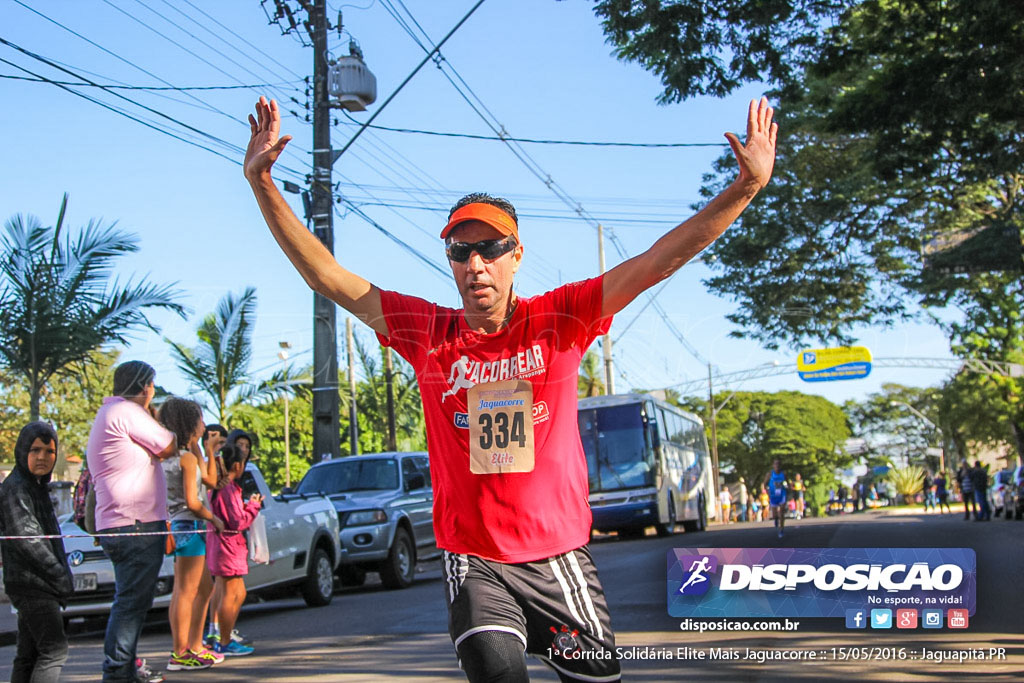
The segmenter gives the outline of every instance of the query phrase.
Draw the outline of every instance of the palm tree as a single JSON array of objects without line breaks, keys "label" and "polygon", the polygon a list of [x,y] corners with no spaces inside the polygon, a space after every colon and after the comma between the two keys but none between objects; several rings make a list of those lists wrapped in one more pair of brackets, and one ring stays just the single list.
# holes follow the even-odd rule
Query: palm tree
[{"label": "palm tree", "polygon": [[605,387],[603,379],[603,372],[600,359],[594,351],[588,351],[582,359],[579,371],[578,382],[578,396],[581,398],[599,396],[605,394]]},{"label": "palm tree", "polygon": [[135,235],[92,220],[74,236],[63,230],[69,196],[65,193],[55,227],[43,227],[37,217],[19,214],[7,221],[0,245],[0,363],[13,374],[24,379],[28,390],[31,419],[39,419],[41,393],[51,378],[72,372],[71,365],[91,362],[91,352],[105,345],[126,343],[132,332],[145,328],[157,331],[146,315],[149,310],[157,308],[170,310],[184,316],[185,310],[176,300],[180,293],[170,285],[155,285],[144,278],[123,280],[112,276],[116,258],[139,249]]},{"label": "palm tree", "polygon": [[248,286],[238,297],[229,292],[220,300],[215,311],[204,318],[197,329],[198,344],[191,349],[166,339],[171,347],[177,366],[199,393],[209,397],[221,423],[226,425],[235,407],[240,403],[280,391],[281,385],[293,383],[287,369],[276,372],[271,378],[259,383],[252,383],[248,376],[248,367],[252,354],[252,337],[257,301],[255,289]]}]

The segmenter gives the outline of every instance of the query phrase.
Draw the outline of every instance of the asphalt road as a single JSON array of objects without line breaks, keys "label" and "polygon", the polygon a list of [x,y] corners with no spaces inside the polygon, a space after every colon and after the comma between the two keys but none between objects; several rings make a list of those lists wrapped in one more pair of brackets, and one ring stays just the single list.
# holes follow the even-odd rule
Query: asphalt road
[{"label": "asphalt road", "polygon": [[[888,659],[805,662],[736,660],[711,662],[695,659],[664,661],[637,659],[622,662],[625,680],[854,680],[1024,680],[1024,522],[998,519],[985,523],[964,521],[960,515],[911,515],[895,516],[867,513],[792,523],[781,541],[770,525],[753,523],[713,527],[709,532],[625,541],[613,536],[595,539],[592,549],[606,592],[619,644],[636,653],[690,647],[699,650],[715,647],[761,650],[791,650],[862,646],[925,648],[939,652],[995,647],[1006,648],[1007,659],[933,662]],[[666,552],[672,547],[971,547],[978,557],[977,610],[967,631],[892,632],[848,631],[842,619],[800,619],[799,632],[760,634],[744,632],[694,634],[679,631],[680,619],[668,616],[665,603]],[[403,591],[385,591],[371,574],[366,586],[340,590],[330,607],[309,610],[300,600],[288,599],[245,606],[239,627],[257,642],[257,656],[232,660],[210,671],[177,676],[169,679],[250,680],[463,681],[447,638],[442,575],[436,563],[421,567],[416,585]],[[94,680],[102,654],[102,634],[86,630],[73,636],[71,657],[65,671],[67,680]],[[139,652],[161,665],[169,645],[169,634],[159,614],[144,635]],[[0,648],[0,679],[7,680],[13,647]],[[530,663],[533,680],[558,680],[540,664]]]}]

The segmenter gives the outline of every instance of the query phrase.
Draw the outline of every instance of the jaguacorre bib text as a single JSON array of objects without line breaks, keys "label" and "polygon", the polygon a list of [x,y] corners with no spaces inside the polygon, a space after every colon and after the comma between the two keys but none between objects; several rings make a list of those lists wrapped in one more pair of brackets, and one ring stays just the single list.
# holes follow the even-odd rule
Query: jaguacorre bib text
[{"label": "jaguacorre bib text", "polygon": [[533,386],[528,380],[507,380],[477,384],[467,390],[469,422],[470,471],[475,474],[487,474],[529,472],[533,471],[535,462],[533,420]]}]

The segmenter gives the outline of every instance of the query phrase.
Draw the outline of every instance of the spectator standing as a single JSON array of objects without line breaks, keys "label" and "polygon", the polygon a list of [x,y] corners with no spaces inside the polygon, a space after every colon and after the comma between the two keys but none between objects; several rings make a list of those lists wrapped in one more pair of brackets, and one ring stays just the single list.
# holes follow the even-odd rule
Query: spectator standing
[{"label": "spectator standing", "polygon": [[938,511],[941,515],[943,506],[946,508],[946,512],[951,512],[948,502],[948,494],[946,472],[940,471],[934,479],[934,485],[938,506]]},{"label": "spectator standing", "polygon": [[991,511],[988,501],[988,490],[989,480],[987,468],[980,463],[977,459],[970,476],[974,491],[975,502],[977,508],[976,521],[991,521]]},{"label": "spectator standing", "polygon": [[87,459],[96,494],[96,524],[101,546],[113,565],[115,576],[115,595],[107,625],[104,643],[103,681],[163,680],[160,675],[141,677],[136,660],[137,645],[146,614],[152,605],[156,583],[164,557],[165,535],[130,536],[130,533],[167,532],[166,482],[160,461],[177,454],[177,444],[173,434],[158,423],[150,411],[155,389],[155,369],[141,361],[129,361],[116,367],[113,380],[113,395],[104,399],[92,426],[87,447]]},{"label": "spectator standing", "polygon": [[196,402],[180,398],[170,398],[162,405],[159,416],[161,424],[174,433],[179,447],[179,456],[166,459],[162,464],[168,488],[168,511],[175,540],[174,585],[169,614],[173,645],[167,667],[168,671],[202,670],[222,661],[223,657],[203,647],[202,629],[213,584],[206,562],[205,522],[210,522],[216,531],[223,531],[225,524],[206,507],[206,487],[215,488],[218,481],[216,454],[222,441],[204,438],[207,454],[203,457],[199,444],[206,431],[202,418],[202,409]]},{"label": "spectator standing", "polygon": [[970,520],[972,513],[976,520],[980,514],[978,508],[975,504],[974,485],[973,471],[969,466],[968,461],[964,460],[961,464],[956,476],[957,483],[959,487],[964,504],[965,510],[964,520]]},{"label": "spectator standing", "polygon": [[253,648],[235,641],[230,637],[246,594],[244,579],[248,571],[248,556],[246,539],[241,533],[249,528],[261,509],[262,496],[254,494],[244,503],[242,489],[236,482],[244,473],[247,460],[240,448],[226,445],[221,451],[229,480],[222,488],[211,493],[211,506],[213,514],[223,520],[225,532],[213,534],[208,537],[207,560],[210,572],[221,587],[222,600],[219,611],[218,620],[221,630],[214,644],[214,652],[228,656],[242,656],[252,654]]},{"label": "spectator standing", "polygon": [[[68,655],[68,644],[61,610],[74,589],[62,538],[0,541],[5,591],[18,614],[17,650],[12,664],[11,683],[52,683],[57,682]],[[0,486],[0,536],[35,536],[60,535],[60,531],[48,489],[57,454],[57,436],[51,424],[37,421],[28,424],[21,431],[15,445],[15,468]]]},{"label": "spectator standing", "polygon": [[935,507],[934,488],[934,481],[931,475],[931,472],[926,470],[922,482],[922,486],[921,490],[926,514],[930,510],[934,511]]},{"label": "spectator standing", "polygon": [[[209,606],[209,622],[204,641],[207,647],[213,648],[213,644],[220,639],[219,615],[223,598],[224,582],[216,582]],[[221,425],[208,425],[206,429],[215,431],[226,435],[226,445],[238,449],[247,462],[252,456],[252,446],[253,436],[248,432],[238,427],[227,433]],[[232,629],[230,636],[233,641],[242,645],[249,646],[253,645],[251,639],[241,634],[237,629]],[[228,480],[225,467],[218,456],[217,460],[220,477],[220,482],[216,488],[220,489]]]},{"label": "spectator standing", "polygon": [[749,513],[749,499],[748,490],[743,477],[740,477],[739,481],[738,496],[738,521],[744,522],[748,521]]},{"label": "spectator standing", "polygon": [[732,496],[727,486],[723,484],[719,497],[722,513],[722,522],[727,524],[731,522],[731,518]]},{"label": "spectator standing", "polygon": [[840,508],[840,513],[846,513],[846,506],[848,498],[848,490],[846,486],[841,483],[838,489],[838,493]]},{"label": "spectator standing", "polygon": [[801,475],[797,473],[792,484],[792,490],[794,495],[796,515],[796,519],[802,519],[804,515],[804,509],[805,491],[806,487]]}]

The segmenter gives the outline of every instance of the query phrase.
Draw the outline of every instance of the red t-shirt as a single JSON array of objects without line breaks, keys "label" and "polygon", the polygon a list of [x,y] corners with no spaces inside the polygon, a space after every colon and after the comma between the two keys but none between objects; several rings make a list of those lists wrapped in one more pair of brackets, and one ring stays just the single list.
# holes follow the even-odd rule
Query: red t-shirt
[{"label": "red t-shirt", "polygon": [[[578,368],[583,354],[596,337],[608,331],[612,317],[601,319],[602,277],[563,286],[538,297],[521,298],[508,324],[496,333],[483,335],[467,328],[463,311],[441,307],[418,298],[382,290],[382,308],[391,336],[377,336],[411,363],[417,376],[423,402],[434,495],[434,526],[438,546],[452,552],[470,554],[501,562],[514,563],[543,559],[580,547],[589,541],[591,514],[588,502],[588,472],[577,423]],[[469,462],[469,428],[466,389],[476,383],[520,378],[532,383],[535,463],[531,473],[471,474]]]}]

